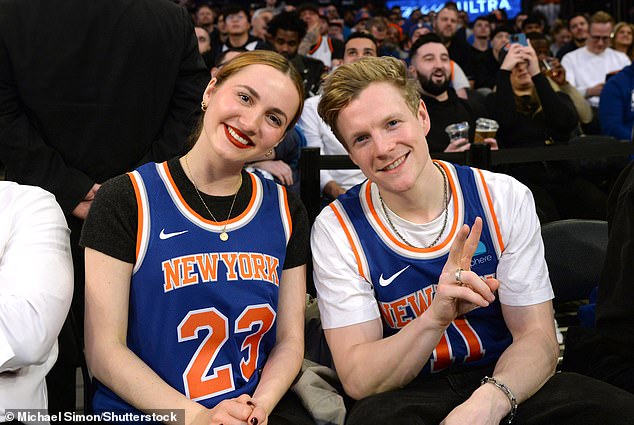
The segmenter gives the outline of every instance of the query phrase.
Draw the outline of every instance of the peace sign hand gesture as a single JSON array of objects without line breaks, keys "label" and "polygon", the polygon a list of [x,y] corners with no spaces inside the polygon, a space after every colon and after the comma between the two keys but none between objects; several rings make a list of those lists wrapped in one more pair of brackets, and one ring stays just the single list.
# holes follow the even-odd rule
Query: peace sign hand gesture
[{"label": "peace sign hand gesture", "polygon": [[495,278],[483,279],[470,270],[471,260],[477,248],[482,229],[482,219],[477,217],[470,231],[468,224],[463,225],[450,249],[449,256],[441,274],[434,298],[430,307],[430,312],[433,318],[442,326],[447,327],[455,319],[479,307],[486,307],[495,300],[494,291],[499,287],[499,282]]}]

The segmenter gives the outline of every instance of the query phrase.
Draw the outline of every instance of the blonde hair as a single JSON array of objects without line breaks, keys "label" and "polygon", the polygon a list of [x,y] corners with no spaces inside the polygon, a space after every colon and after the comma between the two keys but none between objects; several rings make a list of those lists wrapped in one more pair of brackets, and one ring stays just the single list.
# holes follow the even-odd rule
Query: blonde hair
[{"label": "blonde hair", "polygon": [[[300,118],[304,102],[304,89],[301,77],[294,67],[288,61],[288,60],[276,52],[264,50],[257,50],[253,51],[245,51],[225,63],[220,69],[215,76],[216,80],[216,87],[220,86],[232,76],[243,69],[251,65],[263,65],[270,66],[288,76],[292,81],[298,93],[300,101],[297,111],[286,127],[286,131],[293,127]],[[188,139],[187,144],[190,150],[199,138],[204,126],[204,119],[205,111],[200,117]]]},{"label": "blonde hair", "polygon": [[300,117],[303,109],[304,97],[304,91],[303,80],[292,64],[285,58],[276,52],[264,50],[255,50],[241,53],[237,56],[226,63],[218,72],[215,77],[217,81],[215,87],[220,87],[224,82],[243,69],[251,65],[265,65],[273,68],[288,76],[292,80],[300,100],[298,108],[295,114],[288,124],[286,130],[294,126]]},{"label": "blonde hair", "polygon": [[408,77],[406,66],[403,61],[392,57],[366,57],[352,63],[341,66],[326,78],[323,85],[323,93],[318,106],[318,112],[320,116],[331,128],[335,135],[346,149],[348,149],[337,128],[337,122],[340,112],[365,89],[372,83],[386,82],[391,84],[400,91],[406,104],[413,114],[417,114],[420,103],[420,96],[417,82]]},{"label": "blonde hair", "polygon": [[614,20],[612,16],[608,13],[604,11],[601,10],[596,12],[590,17],[589,24],[589,26],[592,26],[592,24],[603,24],[607,23],[614,24]]},{"label": "blonde hair", "polygon": [[[628,26],[631,30],[634,37],[634,26],[634,25],[623,21],[616,24],[611,34],[610,41],[610,48],[617,49],[616,42],[616,36],[621,29]],[[632,60],[634,57],[634,38],[633,39],[633,43],[628,46],[625,54]]]}]

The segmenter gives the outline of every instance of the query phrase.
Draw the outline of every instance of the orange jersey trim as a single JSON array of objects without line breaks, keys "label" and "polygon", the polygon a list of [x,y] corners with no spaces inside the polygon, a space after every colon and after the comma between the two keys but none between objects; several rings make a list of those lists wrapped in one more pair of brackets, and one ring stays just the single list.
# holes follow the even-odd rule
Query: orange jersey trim
[{"label": "orange jersey trim", "polygon": [[454,210],[453,221],[448,236],[439,244],[429,248],[422,248],[412,247],[402,242],[394,237],[391,231],[387,229],[380,218],[373,203],[371,193],[371,183],[366,185],[365,194],[368,207],[375,221],[389,240],[399,247],[407,251],[418,253],[432,253],[443,249],[452,239],[458,225],[458,201],[456,195],[456,189],[455,184],[449,171],[445,165],[439,161],[433,161],[443,167],[448,180],[451,192],[454,199]]},{"label": "orange jersey trim", "polygon": [[348,229],[342,216],[340,212],[336,206],[332,202],[329,206],[333,211],[343,230],[350,244],[357,263],[358,271],[360,275],[366,280],[369,281],[367,277],[364,273],[362,269],[361,262],[361,258],[353,239],[349,229]]},{"label": "orange jersey trim", "polygon": [[476,169],[480,177],[485,194],[489,210],[491,214],[492,220],[493,218],[493,223],[500,248],[500,252],[504,252],[504,246],[498,221],[493,205],[492,199],[483,175],[480,169]]},{"label": "orange jersey trim", "polygon": [[289,239],[292,232],[292,218],[290,213],[290,209],[288,200],[286,188],[285,187],[280,185],[280,186],[282,190],[284,207],[285,209],[287,219],[289,234]]},{"label": "orange jersey trim", "polygon": [[142,200],[139,187],[138,186],[136,180],[132,174],[133,173],[127,173],[127,174],[131,181],[134,190],[137,203],[137,226],[136,245],[135,260],[138,261],[139,257],[140,250],[142,237],[143,225],[143,211]]},{"label": "orange jersey trim", "polygon": [[235,223],[245,217],[250,211],[254,204],[256,199],[257,185],[255,178],[251,173],[248,173],[252,183],[252,194],[249,203],[244,211],[238,216],[232,219],[217,222],[203,217],[191,208],[184,199],[180,191],[174,182],[173,178],[167,165],[167,161],[160,164],[163,169],[175,194],[177,195],[180,202],[193,216],[205,223],[218,226]]},{"label": "orange jersey trim", "polygon": [[318,49],[321,44],[322,40],[322,36],[320,34],[319,37],[316,43],[308,52],[309,55],[314,53]]}]

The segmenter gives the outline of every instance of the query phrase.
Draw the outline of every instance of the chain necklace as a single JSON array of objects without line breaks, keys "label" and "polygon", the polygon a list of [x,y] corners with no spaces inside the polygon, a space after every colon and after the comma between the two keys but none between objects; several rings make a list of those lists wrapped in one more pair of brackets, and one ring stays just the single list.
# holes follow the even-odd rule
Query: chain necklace
[{"label": "chain necklace", "polygon": [[[233,198],[227,219],[225,220],[219,236],[220,240],[224,242],[228,240],[229,236],[226,230],[229,218],[230,218],[239,190],[242,184],[242,174],[240,174],[240,182],[234,195]],[[219,222],[211,212],[207,205],[203,199],[200,192],[197,187],[194,177],[189,165],[187,155],[185,155],[185,159],[186,165],[196,192],[200,200],[211,217],[215,222]]]},{"label": "chain necklace", "polygon": [[[441,173],[443,177],[443,183],[444,193],[443,202],[444,206],[443,215],[444,216],[442,228],[434,240],[429,245],[422,247],[426,249],[433,247],[439,240],[445,230],[448,219],[448,178],[443,168],[435,162],[433,163]],[[379,190],[379,198],[383,212],[392,230],[398,237],[402,241],[410,247],[419,248],[412,244],[400,234],[391,220],[383,199]]]}]

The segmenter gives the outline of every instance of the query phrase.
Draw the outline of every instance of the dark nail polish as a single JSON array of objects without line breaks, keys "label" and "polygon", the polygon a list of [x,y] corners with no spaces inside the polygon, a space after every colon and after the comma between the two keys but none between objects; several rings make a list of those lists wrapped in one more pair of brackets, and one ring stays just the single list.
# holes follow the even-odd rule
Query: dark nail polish
[{"label": "dark nail polish", "polygon": [[250,422],[251,422],[252,425],[257,425],[258,423],[258,419],[254,417],[255,418],[252,418]]}]

